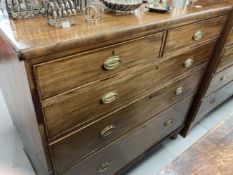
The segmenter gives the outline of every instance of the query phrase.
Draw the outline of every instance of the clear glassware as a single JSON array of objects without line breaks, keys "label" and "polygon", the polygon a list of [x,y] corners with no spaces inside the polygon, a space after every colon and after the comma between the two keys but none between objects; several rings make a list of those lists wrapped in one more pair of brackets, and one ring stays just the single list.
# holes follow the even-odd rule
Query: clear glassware
[{"label": "clear glassware", "polygon": [[101,3],[103,2],[95,1],[90,4],[92,5],[88,5],[85,9],[84,14],[84,16],[87,22],[90,22],[95,23],[100,21],[102,17],[103,11],[104,13],[104,8],[105,8],[103,4]]},{"label": "clear glassware", "polygon": [[172,3],[172,7],[175,8],[179,9],[180,8],[185,8],[189,5],[190,1],[191,0],[173,0]]}]

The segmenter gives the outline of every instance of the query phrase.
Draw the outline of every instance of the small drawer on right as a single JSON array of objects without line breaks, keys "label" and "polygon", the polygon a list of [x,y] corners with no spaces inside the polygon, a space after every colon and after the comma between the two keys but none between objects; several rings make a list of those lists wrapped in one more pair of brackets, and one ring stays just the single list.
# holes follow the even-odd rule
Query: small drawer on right
[{"label": "small drawer on right", "polygon": [[209,40],[214,39],[219,37],[223,28],[226,18],[225,16],[224,16],[213,19],[211,19],[203,21],[193,24],[169,30],[168,33],[165,47],[164,51],[164,55],[166,56],[172,53],[184,49],[182,48],[187,48],[191,46],[200,44],[202,42]]},{"label": "small drawer on right", "polygon": [[218,66],[217,71],[218,72],[222,70],[231,65],[233,65],[233,47],[229,48],[227,48],[224,52],[222,57]]},{"label": "small drawer on right", "polygon": [[224,69],[224,70],[219,72],[214,75],[212,79],[208,89],[205,96],[207,97],[208,96],[214,92],[221,88],[230,82],[233,81],[233,66],[228,67],[230,68]]}]

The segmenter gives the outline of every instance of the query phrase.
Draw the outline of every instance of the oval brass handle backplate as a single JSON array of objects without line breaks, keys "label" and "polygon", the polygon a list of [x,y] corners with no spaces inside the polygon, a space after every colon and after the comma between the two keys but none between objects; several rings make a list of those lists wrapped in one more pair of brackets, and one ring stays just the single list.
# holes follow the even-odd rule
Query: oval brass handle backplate
[{"label": "oval brass handle backplate", "polygon": [[110,168],[111,163],[110,162],[106,162],[104,163],[97,168],[97,173],[100,174],[104,172],[105,171]]},{"label": "oval brass handle backplate", "polygon": [[115,125],[110,125],[106,127],[100,132],[100,136],[102,137],[106,137],[111,134],[116,127]]},{"label": "oval brass handle backplate", "polygon": [[174,121],[171,119],[170,119],[164,123],[164,126],[171,126],[172,125]]},{"label": "oval brass handle backplate", "polygon": [[199,30],[194,34],[193,39],[194,41],[198,41],[199,40],[203,37],[204,33],[202,30]]},{"label": "oval brass handle backplate", "polygon": [[192,65],[194,61],[192,58],[187,59],[184,63],[184,67],[187,68],[191,66],[192,66]]},{"label": "oval brass handle backplate", "polygon": [[183,87],[181,86],[182,87],[178,87],[175,92],[177,96],[178,95],[179,95],[183,93]]},{"label": "oval brass handle backplate", "polygon": [[115,56],[117,55],[110,57],[109,58],[105,60],[103,65],[104,69],[110,71],[108,70],[113,70],[119,67],[121,63],[121,61],[120,56]]},{"label": "oval brass handle backplate", "polygon": [[214,98],[210,100],[210,104],[214,104],[215,102],[215,98]]},{"label": "oval brass handle backplate", "polygon": [[111,92],[110,92],[102,96],[101,101],[102,104],[108,104],[116,100],[119,94],[117,92],[113,91]]},{"label": "oval brass handle backplate", "polygon": [[225,75],[219,79],[222,81],[223,81],[227,80],[228,76],[226,75]]}]

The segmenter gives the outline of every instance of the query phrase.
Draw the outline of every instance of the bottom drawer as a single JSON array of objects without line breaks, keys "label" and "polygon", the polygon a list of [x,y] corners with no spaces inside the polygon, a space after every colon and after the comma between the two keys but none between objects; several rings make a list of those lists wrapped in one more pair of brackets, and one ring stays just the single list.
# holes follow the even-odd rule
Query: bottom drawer
[{"label": "bottom drawer", "polygon": [[202,100],[202,103],[197,114],[195,121],[195,123],[200,120],[203,116],[215,108],[226,100],[233,95],[233,82],[231,82],[211,95],[206,98]]},{"label": "bottom drawer", "polygon": [[179,102],[150,120],[130,132],[122,137],[111,144],[98,151],[72,167],[68,170],[60,174],[63,175],[77,175],[77,173],[80,175],[99,175],[97,174],[106,175],[113,175],[136,158],[142,154],[151,147],[160,141],[174,131],[182,126],[183,126],[185,119],[191,105],[194,95],[191,95]]},{"label": "bottom drawer", "polygon": [[85,127],[84,129],[78,130],[64,139],[58,141],[50,144],[51,153],[53,157],[54,161],[54,168],[58,173],[64,169],[67,169],[72,164],[74,164],[80,161],[88,155],[105,146],[129,132],[131,130],[135,128],[167,108],[172,105],[188,96],[196,91],[202,78],[205,69],[202,68],[183,77],[177,81],[134,103],[105,117],[105,118]]}]

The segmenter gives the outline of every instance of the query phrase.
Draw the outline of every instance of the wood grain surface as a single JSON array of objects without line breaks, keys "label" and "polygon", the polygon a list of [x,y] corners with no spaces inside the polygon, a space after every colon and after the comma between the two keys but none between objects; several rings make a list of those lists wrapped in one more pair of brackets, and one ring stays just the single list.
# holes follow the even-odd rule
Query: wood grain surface
[{"label": "wood grain surface", "polygon": [[93,49],[99,47],[106,46],[110,44],[115,44],[121,41],[126,41],[130,39],[161,31],[164,29],[191,23],[199,20],[203,20],[203,18],[211,18],[226,14],[232,7],[216,1],[213,3],[208,3],[202,1],[197,4],[202,5],[202,8],[189,7],[189,9],[183,11],[175,9],[170,13],[163,14],[144,12],[143,8],[133,15],[117,15],[110,13],[104,14],[101,23],[93,24],[87,24],[82,17],[78,17],[79,24],[65,30],[61,29],[54,29],[47,24],[47,19],[43,18],[13,21],[6,18],[1,19],[0,24],[0,32],[4,39],[9,42],[16,51],[20,51],[25,59],[33,59],[42,56],[46,56],[48,60],[48,55],[53,54],[61,54],[65,51],[64,55],[77,53],[81,51]]},{"label": "wood grain surface", "polygon": [[232,167],[233,161],[233,117],[232,115],[224,120],[211,130],[196,143],[183,153],[174,161],[156,175],[233,175],[233,169]]}]

